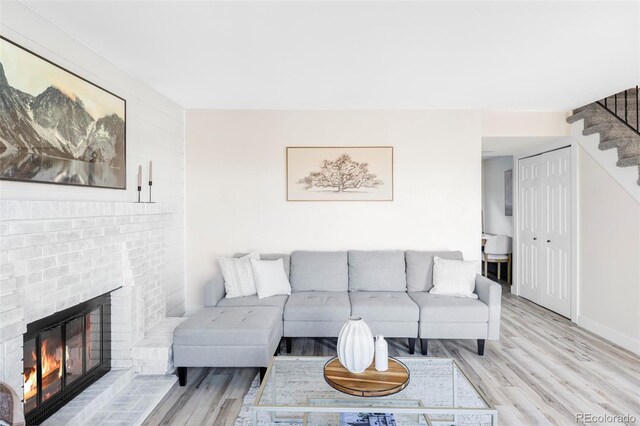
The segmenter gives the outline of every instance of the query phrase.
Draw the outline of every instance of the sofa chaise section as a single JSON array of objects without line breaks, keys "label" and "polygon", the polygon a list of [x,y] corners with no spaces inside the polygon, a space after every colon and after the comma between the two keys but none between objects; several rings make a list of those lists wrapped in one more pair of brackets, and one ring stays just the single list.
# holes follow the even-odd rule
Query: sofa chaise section
[{"label": "sofa chaise section", "polygon": [[[259,299],[257,295],[233,298],[226,298],[223,275],[218,270],[205,286],[204,291],[205,308],[189,318],[174,330],[174,364],[178,369],[180,385],[185,386],[188,367],[259,367],[262,376],[272,356],[278,350],[283,333],[283,312],[288,296],[282,295]],[[288,277],[290,264],[289,255],[281,254],[261,254],[261,259],[268,260],[283,259],[285,270]]]},{"label": "sofa chaise section", "polygon": [[180,385],[185,386],[187,375],[187,367],[259,367],[263,369],[267,367],[271,358],[279,346],[282,335],[282,316],[280,308],[272,306],[260,306],[256,307],[206,307],[179,325],[174,331],[173,353],[175,365],[178,369]]}]

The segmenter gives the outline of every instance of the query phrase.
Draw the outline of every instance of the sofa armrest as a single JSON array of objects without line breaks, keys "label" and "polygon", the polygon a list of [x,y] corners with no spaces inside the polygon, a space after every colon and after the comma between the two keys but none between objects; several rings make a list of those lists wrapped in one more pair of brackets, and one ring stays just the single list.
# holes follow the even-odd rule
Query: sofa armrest
[{"label": "sofa armrest", "polygon": [[209,281],[207,281],[204,286],[204,305],[210,307],[216,306],[221,299],[225,297],[225,293],[224,280],[221,273],[218,269]]},{"label": "sofa armrest", "polygon": [[479,274],[477,274],[475,282],[475,292],[478,296],[479,300],[486,304],[489,308],[488,335],[488,340],[498,340],[500,331],[501,301],[502,289],[501,285]]}]

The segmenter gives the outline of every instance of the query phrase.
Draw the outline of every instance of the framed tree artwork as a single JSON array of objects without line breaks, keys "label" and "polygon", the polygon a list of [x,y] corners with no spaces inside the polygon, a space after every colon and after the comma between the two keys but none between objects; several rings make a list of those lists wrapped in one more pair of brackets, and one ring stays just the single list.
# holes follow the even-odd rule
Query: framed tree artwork
[{"label": "framed tree artwork", "polygon": [[0,179],[16,181],[48,183],[120,189],[126,189],[126,100],[28,50],[5,38],[0,36]]},{"label": "framed tree artwork", "polygon": [[286,157],[287,167],[287,201],[393,201],[393,147],[387,146],[363,146],[361,147],[287,147]]}]

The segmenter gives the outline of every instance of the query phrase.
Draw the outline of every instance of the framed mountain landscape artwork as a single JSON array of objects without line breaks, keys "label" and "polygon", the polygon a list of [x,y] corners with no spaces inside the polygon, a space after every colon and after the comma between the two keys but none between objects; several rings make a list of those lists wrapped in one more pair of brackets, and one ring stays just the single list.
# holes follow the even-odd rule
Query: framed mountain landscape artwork
[{"label": "framed mountain landscape artwork", "polygon": [[393,201],[393,147],[387,146],[364,146],[362,147],[287,147],[287,201]]},{"label": "framed mountain landscape artwork", "polygon": [[73,185],[120,189],[126,189],[126,101],[118,96],[20,46],[0,35],[0,179],[6,180]]}]

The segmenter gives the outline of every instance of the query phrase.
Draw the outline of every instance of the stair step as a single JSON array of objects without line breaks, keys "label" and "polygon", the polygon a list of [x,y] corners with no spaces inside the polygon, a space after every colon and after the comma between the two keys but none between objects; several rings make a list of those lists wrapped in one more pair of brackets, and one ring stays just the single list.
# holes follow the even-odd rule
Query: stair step
[{"label": "stair step", "polygon": [[584,119],[584,115],[580,112],[575,112],[575,110],[574,109],[574,113],[566,118],[566,122],[570,124],[580,120]]},{"label": "stair step", "polygon": [[[640,166],[640,155],[635,155],[637,156],[626,157],[628,158],[622,158],[617,161],[617,166],[621,167],[625,167]],[[639,179],[639,183],[640,185],[640,181]]]},{"label": "stair step", "polygon": [[573,114],[576,114],[585,110],[589,109],[602,108],[594,102],[577,108],[572,111]]},{"label": "stair step", "polygon": [[600,134],[602,140],[609,140],[621,138],[632,138],[639,137],[637,133],[630,129],[624,124],[617,121],[609,122],[611,121],[596,123],[590,120],[585,120],[585,127],[583,131],[583,135],[588,135],[598,133]]},{"label": "stair step", "polygon": [[620,159],[639,156],[640,154],[640,136],[637,142],[634,142],[626,144],[617,148],[618,150],[618,154]]},{"label": "stair step", "polygon": [[590,134],[603,133],[611,130],[614,128],[614,124],[608,123],[600,123],[602,124],[597,124],[587,127],[585,127],[582,133],[585,136],[592,135]]},{"label": "stair step", "polygon": [[585,126],[586,128],[594,124],[598,124],[607,123],[616,124],[620,123],[620,120],[602,108],[598,111],[593,111],[589,110],[584,112]]},{"label": "stair step", "polygon": [[621,147],[638,141],[640,138],[626,137],[615,137],[607,139],[602,135],[600,139],[599,149],[604,150]]},{"label": "stair step", "polygon": [[573,110],[572,114],[565,120],[569,123],[571,123],[594,116],[602,117],[603,121],[607,117],[603,114],[611,115],[605,109],[598,105],[594,103]]}]

